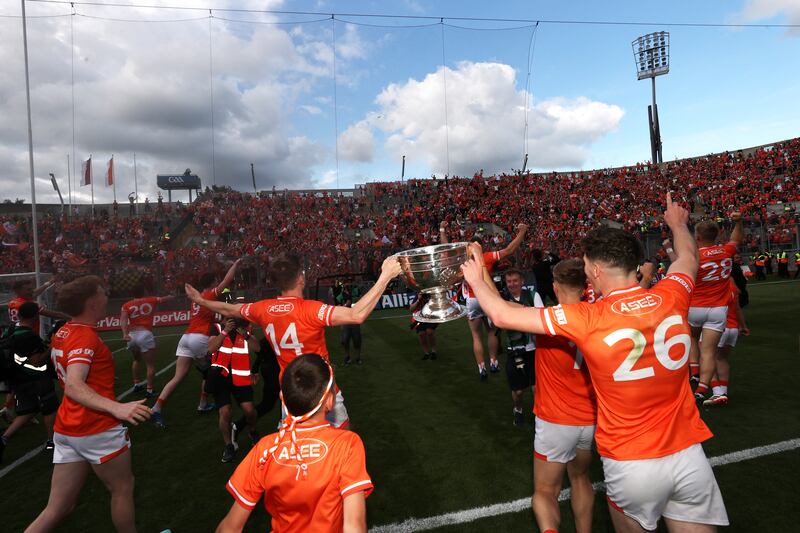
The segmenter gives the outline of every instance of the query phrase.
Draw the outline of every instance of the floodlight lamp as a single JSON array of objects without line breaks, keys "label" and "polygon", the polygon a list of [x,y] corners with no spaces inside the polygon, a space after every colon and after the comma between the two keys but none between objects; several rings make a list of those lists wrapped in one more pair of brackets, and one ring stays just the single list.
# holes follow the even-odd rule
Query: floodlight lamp
[{"label": "floodlight lamp", "polygon": [[669,37],[669,33],[661,31],[648,34],[640,37],[632,42],[632,48],[634,55],[634,59],[637,65],[637,76],[639,80],[666,74],[669,72],[669,50],[670,44]]}]

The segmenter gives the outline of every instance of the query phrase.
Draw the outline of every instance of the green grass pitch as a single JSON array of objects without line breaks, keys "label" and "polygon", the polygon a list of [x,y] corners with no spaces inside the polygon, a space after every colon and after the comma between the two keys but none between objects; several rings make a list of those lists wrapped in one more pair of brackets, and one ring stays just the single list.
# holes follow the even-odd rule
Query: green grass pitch
[{"label": "green grass pitch", "polygon": [[[421,361],[418,343],[400,310],[377,312],[363,328],[365,365],[336,368],[353,426],[366,444],[368,468],[377,489],[368,500],[369,526],[392,524],[412,517],[422,518],[529,497],[532,492],[532,426],[528,412],[526,428],[512,426],[510,397],[503,373],[491,375],[488,383],[478,382],[466,320],[447,324],[438,329],[439,361]],[[212,531],[233,502],[223,487],[235,465],[221,464],[222,443],[215,414],[200,416],[195,413],[200,377],[194,372],[167,403],[164,414],[169,427],[162,431],[149,423],[131,429],[136,490],[137,523],[141,532],[187,532]],[[703,417],[716,435],[703,446],[709,457],[800,437],[800,412],[796,389],[800,307],[800,282],[777,284],[751,284],[751,305],[745,309],[752,335],[741,339],[734,353],[730,405],[724,409],[704,410]],[[733,524],[726,531],[791,531],[800,523],[800,509],[795,500],[800,491],[800,450],[796,450],[714,468]],[[0,531],[22,531],[46,504],[52,468],[44,452],[0,478]],[[97,479],[90,476],[74,514],[62,524],[61,531],[112,532],[108,495]],[[531,510],[441,528],[436,531],[537,531]],[[43,441],[42,426],[29,426],[8,443],[3,468]],[[156,335],[173,335],[158,338],[158,369],[172,362],[180,328],[162,328]],[[116,351],[118,392],[130,388],[130,355],[124,350]],[[594,517],[595,531],[611,531],[610,520],[602,492],[597,494]],[[260,506],[250,518],[247,531],[268,531],[269,519]],[[337,329],[328,331],[328,343],[334,363],[343,361]],[[273,431],[278,418],[277,408],[258,422],[262,435]],[[562,505],[563,531],[574,530],[567,502]],[[111,350],[124,346],[118,333],[105,335]],[[594,461],[592,481],[602,480],[600,462]],[[162,387],[174,372],[170,369],[158,378],[157,387]]]}]

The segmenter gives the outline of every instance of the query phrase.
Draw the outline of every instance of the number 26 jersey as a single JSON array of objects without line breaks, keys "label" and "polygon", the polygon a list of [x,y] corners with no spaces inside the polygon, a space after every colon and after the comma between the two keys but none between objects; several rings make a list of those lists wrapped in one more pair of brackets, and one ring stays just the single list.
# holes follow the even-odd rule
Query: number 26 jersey
[{"label": "number 26 jersey", "polygon": [[549,335],[564,337],[576,343],[584,356],[596,393],[598,409],[596,439],[599,455],[617,460],[651,459],[670,455],[711,437],[712,433],[700,418],[689,383],[687,366],[691,339],[687,316],[693,280],[683,274],[671,274],[647,291],[638,286],[612,291],[595,304],[583,303],[551,307],[542,310],[542,320]]},{"label": "number 26 jersey", "polygon": [[263,328],[267,341],[273,346],[282,373],[288,364],[298,356],[304,354],[315,353],[329,360],[324,331],[326,327],[331,325],[331,316],[335,307],[316,300],[307,300],[296,297],[280,297],[243,305],[239,313],[243,318]]}]

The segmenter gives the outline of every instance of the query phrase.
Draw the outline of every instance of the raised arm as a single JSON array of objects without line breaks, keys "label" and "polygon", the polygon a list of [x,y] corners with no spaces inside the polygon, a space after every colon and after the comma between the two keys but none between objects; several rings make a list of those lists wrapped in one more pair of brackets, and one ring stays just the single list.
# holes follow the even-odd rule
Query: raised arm
[{"label": "raised arm", "polygon": [[226,273],[226,274],[221,283],[217,286],[216,291],[219,293],[225,288],[229,286],[233,281],[238,267],[242,260],[238,258],[231,266]]},{"label": "raised arm", "polygon": [[439,241],[441,244],[445,244],[449,243],[449,240],[447,232],[448,222],[446,221],[441,221],[439,229]]},{"label": "raised arm", "polygon": [[225,322],[225,324],[222,330],[218,335],[209,337],[207,352],[208,353],[212,354],[218,351],[222,345],[224,341],[225,336],[227,336],[236,326],[234,319],[228,318]]},{"label": "raised arm", "polygon": [[737,247],[740,246],[743,241],[744,236],[742,216],[740,212],[733,212],[730,216],[735,223],[734,228],[730,236],[730,242],[735,243]]},{"label": "raised arm", "polygon": [[483,310],[498,328],[538,334],[542,334],[546,332],[541,319],[541,311],[534,308],[512,306],[501,297],[495,288],[490,287],[485,280],[485,267],[482,263],[480,254],[476,255],[475,249],[471,249],[471,258],[462,267],[465,278],[475,294]]},{"label": "raised arm", "polygon": [[243,304],[231,304],[214,300],[205,300],[202,296],[194,287],[187,283],[185,286],[185,291],[187,296],[191,301],[208,309],[213,312],[218,313],[224,316],[240,316],[240,310],[243,306]]},{"label": "raised arm", "polygon": [[395,278],[401,271],[399,262],[395,256],[390,256],[384,260],[378,280],[362,298],[351,307],[335,306],[331,315],[331,325],[335,326],[342,325],[360,324],[364,322],[374,309],[378,301],[391,280]]},{"label": "raised arm", "polygon": [[699,257],[696,242],[688,228],[688,211],[676,203],[672,202],[671,193],[667,192],[666,209],[664,215],[665,221],[673,233],[675,259],[668,270],[668,274],[682,273],[694,280],[697,274],[699,263]]},{"label": "raised arm", "polygon": [[122,336],[123,340],[130,340],[129,331],[129,316],[126,308],[123,306],[120,312],[120,327],[122,332]]},{"label": "raised arm", "polygon": [[523,241],[528,228],[527,224],[522,223],[517,226],[517,233],[515,237],[507,247],[499,251],[499,257],[501,260],[506,258],[513,254],[520,246]]},{"label": "raised arm", "polygon": [[35,299],[37,298],[55,284],[55,279],[51,279],[46,282],[40,286],[35,288],[32,293],[33,298]]}]

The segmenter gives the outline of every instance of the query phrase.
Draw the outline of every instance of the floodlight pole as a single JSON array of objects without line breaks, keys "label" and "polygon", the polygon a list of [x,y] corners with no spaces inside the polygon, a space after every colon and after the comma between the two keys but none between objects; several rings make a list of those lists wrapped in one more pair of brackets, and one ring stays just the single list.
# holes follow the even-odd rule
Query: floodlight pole
[{"label": "floodlight pole", "polygon": [[662,144],[660,134],[660,130],[656,100],[656,78],[655,76],[651,78],[652,86],[652,108],[651,131],[651,141],[653,157],[652,161],[659,164],[663,162],[662,151]]},{"label": "floodlight pole", "polygon": [[29,71],[27,37],[27,23],[25,5],[25,0],[21,0],[21,9],[23,29],[23,42],[27,107],[29,162],[31,197],[32,229],[33,236],[34,252],[35,283],[38,288],[40,285],[40,270],[38,232],[37,223],[37,209],[35,191],[34,164],[34,159],[32,133],[31,105],[30,94]]}]

